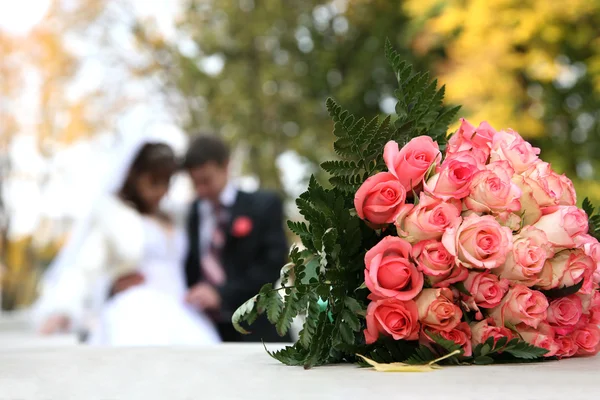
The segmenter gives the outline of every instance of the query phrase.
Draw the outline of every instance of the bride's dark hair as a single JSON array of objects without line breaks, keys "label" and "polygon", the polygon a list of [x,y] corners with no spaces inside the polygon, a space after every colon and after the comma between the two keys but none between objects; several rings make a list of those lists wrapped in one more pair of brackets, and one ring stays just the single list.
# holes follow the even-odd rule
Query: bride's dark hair
[{"label": "bride's dark hair", "polygon": [[171,178],[178,169],[178,163],[174,152],[171,147],[163,143],[147,143],[140,149],[129,170],[128,175],[118,195],[125,201],[134,206],[136,210],[142,214],[148,214],[153,211],[144,201],[137,188],[136,181],[140,175],[148,173],[153,181],[162,184],[168,185]]}]

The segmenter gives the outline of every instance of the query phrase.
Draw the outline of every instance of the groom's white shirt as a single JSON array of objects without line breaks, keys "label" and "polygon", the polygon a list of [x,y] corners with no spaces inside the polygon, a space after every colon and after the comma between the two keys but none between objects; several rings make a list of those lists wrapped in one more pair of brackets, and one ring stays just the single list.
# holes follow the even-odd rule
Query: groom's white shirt
[{"label": "groom's white shirt", "polygon": [[[213,205],[208,200],[201,200],[198,205],[200,218],[201,223],[199,229],[200,250],[201,256],[204,256],[210,247],[210,242],[216,226],[216,222]],[[220,200],[221,205],[228,208],[233,206],[237,198],[238,190],[234,184],[228,183],[227,185],[221,193]]]}]

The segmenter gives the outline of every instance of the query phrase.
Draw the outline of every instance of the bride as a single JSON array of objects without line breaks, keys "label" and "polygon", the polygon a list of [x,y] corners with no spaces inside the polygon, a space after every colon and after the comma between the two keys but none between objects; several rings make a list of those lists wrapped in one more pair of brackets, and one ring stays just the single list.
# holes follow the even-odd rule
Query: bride
[{"label": "bride", "polygon": [[[98,345],[200,345],[220,342],[219,336],[209,319],[185,303],[186,290],[183,263],[187,248],[187,239],[184,232],[175,226],[160,210],[159,205],[168,190],[170,179],[177,169],[176,157],[168,145],[141,137],[124,146],[123,151],[117,158],[114,170],[106,175],[106,184],[99,183],[95,198],[86,217],[77,224],[71,237],[45,275],[41,296],[34,308],[34,317],[41,333],[49,334],[67,330],[88,333],[88,343]],[[138,284],[123,290],[110,286],[115,281],[126,282],[122,276],[132,277]],[[95,324],[90,321],[90,315],[96,315]]]}]

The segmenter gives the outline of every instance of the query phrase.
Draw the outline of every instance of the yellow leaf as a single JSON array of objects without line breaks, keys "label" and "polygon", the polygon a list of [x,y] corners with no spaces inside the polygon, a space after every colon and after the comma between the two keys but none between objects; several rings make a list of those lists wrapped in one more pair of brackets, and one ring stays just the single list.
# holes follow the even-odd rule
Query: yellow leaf
[{"label": "yellow leaf", "polygon": [[358,354],[357,355],[370,365],[375,368],[376,371],[383,372],[427,372],[432,371],[436,369],[441,369],[437,362],[461,353],[460,349],[455,351],[441,357],[432,361],[427,364],[421,365],[413,365],[399,362],[391,363],[378,363],[362,355]]},{"label": "yellow leaf", "polygon": [[366,357],[359,354],[358,356],[360,357],[377,371],[382,372],[428,372],[437,369],[442,368],[435,364],[425,365],[412,365],[398,362],[392,363],[378,363]]}]

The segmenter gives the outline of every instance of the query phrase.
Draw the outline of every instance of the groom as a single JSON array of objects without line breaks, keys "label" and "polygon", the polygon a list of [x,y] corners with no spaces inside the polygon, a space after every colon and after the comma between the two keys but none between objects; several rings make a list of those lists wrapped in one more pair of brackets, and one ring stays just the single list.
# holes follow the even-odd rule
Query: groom
[{"label": "groom", "polygon": [[259,318],[252,326],[252,334],[245,336],[234,330],[231,323],[231,315],[242,303],[258,292],[264,283],[277,281],[281,267],[286,263],[288,248],[283,227],[282,202],[276,194],[264,191],[247,193],[240,190],[228,180],[229,149],[221,139],[215,136],[199,136],[192,141],[185,157],[184,166],[192,180],[197,197],[193,203],[188,218],[189,253],[184,266],[189,290],[186,300],[198,309],[204,311],[213,318],[223,341],[257,341],[274,342],[291,340],[278,336],[273,326],[264,318]]}]

